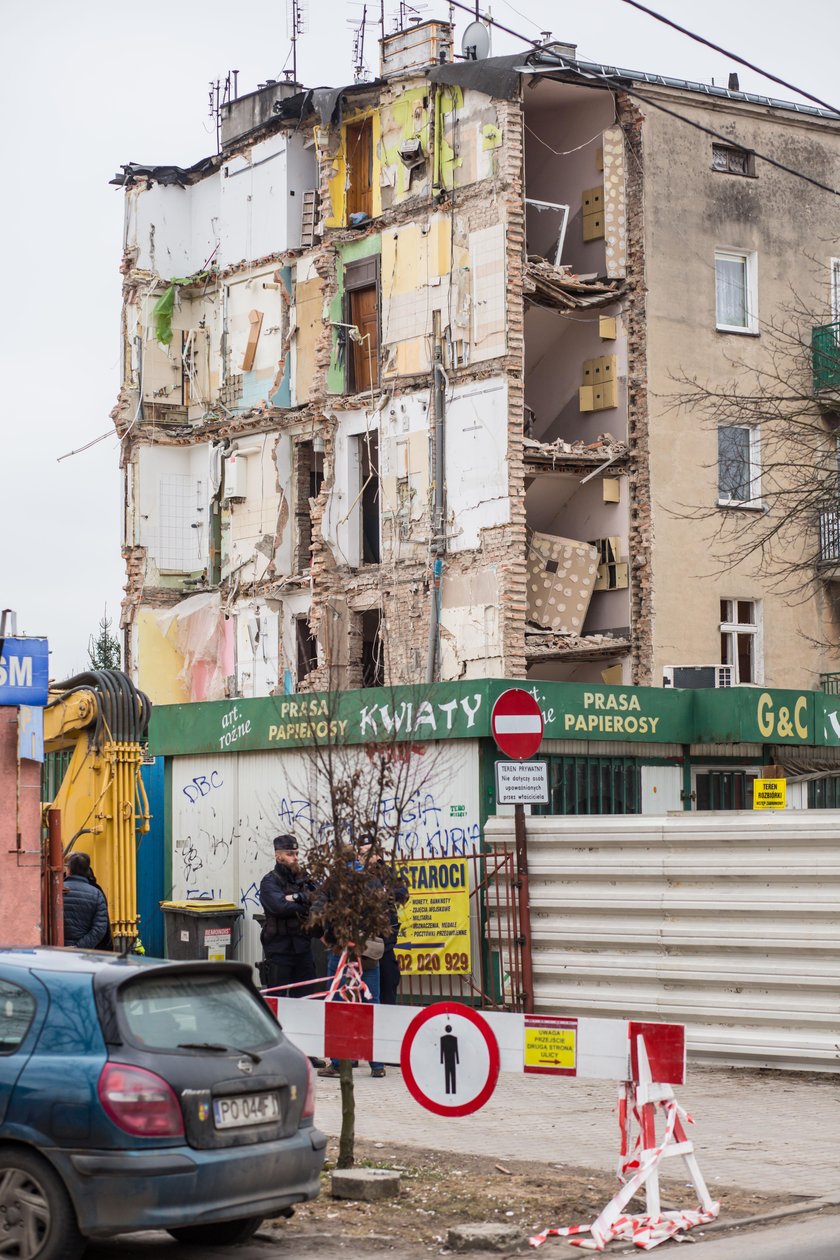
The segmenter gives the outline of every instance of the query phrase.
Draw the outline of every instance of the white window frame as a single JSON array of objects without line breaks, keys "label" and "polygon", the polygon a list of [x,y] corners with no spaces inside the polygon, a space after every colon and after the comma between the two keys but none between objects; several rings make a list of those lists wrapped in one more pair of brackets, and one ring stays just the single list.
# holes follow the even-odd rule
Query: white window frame
[{"label": "white window frame", "polygon": [[[763,622],[761,601],[730,595],[722,595],[719,599],[730,601],[734,606],[733,612],[737,617],[737,603],[742,602],[751,603],[754,611],[754,623],[741,623],[737,621],[720,621],[719,628],[721,636],[725,634],[730,636],[730,641],[728,654],[732,659],[721,663],[731,667],[733,671],[733,685],[761,685],[763,681]],[[744,684],[740,678],[737,649],[734,641],[739,634],[751,635],[754,641],[752,650],[753,678]]]},{"label": "white window frame", "polygon": [[718,434],[721,428],[746,429],[749,434],[749,481],[750,493],[748,498],[740,499],[724,496],[721,491],[720,478],[720,457],[718,448],[718,507],[754,510],[763,510],[761,494],[761,467],[760,430],[755,425],[720,424],[718,428]]},{"label": "white window frame", "polygon": [[[715,249],[715,326],[718,331],[747,335],[758,335],[758,268],[756,251],[724,247]],[[745,273],[746,325],[733,325],[717,322],[717,301],[718,283],[717,262],[720,260],[744,262]]]},{"label": "white window frame", "polygon": [[832,257],[830,260],[830,298],[831,322],[836,323],[840,322],[840,258]]}]

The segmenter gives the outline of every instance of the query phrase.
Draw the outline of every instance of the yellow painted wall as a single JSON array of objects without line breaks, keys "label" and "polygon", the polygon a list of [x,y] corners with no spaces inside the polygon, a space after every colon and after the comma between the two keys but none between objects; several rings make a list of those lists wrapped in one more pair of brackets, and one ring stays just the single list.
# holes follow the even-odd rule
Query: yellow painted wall
[{"label": "yellow painted wall", "polygon": [[[137,659],[139,663],[138,687],[148,694],[153,704],[173,704],[190,702],[189,690],[179,678],[184,663],[181,655],[167,637],[161,633],[154,610],[141,609],[137,616]],[[170,633],[174,632],[174,622]]]},{"label": "yellow painted wall", "polygon": [[367,118],[372,118],[372,139],[373,157],[372,180],[372,218],[378,217],[382,213],[380,184],[381,172],[381,159],[380,152],[381,128],[379,111],[369,110],[345,118],[341,129],[338,150],[332,160],[332,175],[328,178],[330,205],[330,212],[325,214],[325,227],[337,227],[344,226],[346,221],[346,189],[348,173],[346,139],[348,125],[355,125]]}]

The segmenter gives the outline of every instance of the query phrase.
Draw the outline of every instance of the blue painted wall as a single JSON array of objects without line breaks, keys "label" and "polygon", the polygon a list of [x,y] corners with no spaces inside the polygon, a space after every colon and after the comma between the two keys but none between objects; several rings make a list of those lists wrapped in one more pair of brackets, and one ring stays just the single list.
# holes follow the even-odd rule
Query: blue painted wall
[{"label": "blue painted wall", "polygon": [[164,756],[157,756],[154,761],[141,767],[143,783],[148,797],[151,819],[149,832],[140,838],[137,854],[137,897],[140,920],[139,933],[148,956],[163,957],[165,936],[163,916],[158,903],[169,895],[165,889],[164,802]]}]

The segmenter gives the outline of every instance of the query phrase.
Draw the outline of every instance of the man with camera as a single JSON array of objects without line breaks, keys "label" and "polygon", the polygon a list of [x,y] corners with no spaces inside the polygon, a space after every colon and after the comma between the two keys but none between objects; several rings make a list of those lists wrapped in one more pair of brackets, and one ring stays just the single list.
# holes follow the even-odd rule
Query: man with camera
[{"label": "man with camera", "polygon": [[261,979],[266,988],[275,988],[285,985],[301,985],[277,996],[302,997],[313,991],[315,986],[303,983],[315,980],[316,974],[312,951],[312,932],[308,924],[309,911],[315,887],[305,870],[299,865],[297,839],[289,833],[274,837],[275,867],[261,880],[260,899],[265,918],[260,937],[266,961],[260,966]]}]

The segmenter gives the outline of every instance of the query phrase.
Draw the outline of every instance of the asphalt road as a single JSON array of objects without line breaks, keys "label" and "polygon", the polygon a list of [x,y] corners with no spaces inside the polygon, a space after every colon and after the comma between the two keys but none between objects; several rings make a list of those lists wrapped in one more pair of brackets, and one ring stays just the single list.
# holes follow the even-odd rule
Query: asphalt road
[{"label": "asphalt road", "polygon": [[[678,1249],[682,1255],[688,1248],[692,1260],[840,1260],[840,1214],[814,1216],[795,1223],[788,1223],[688,1244],[664,1243],[655,1253],[664,1260]],[[345,1245],[334,1237],[323,1235],[305,1238],[297,1246],[292,1227],[281,1241],[258,1240],[238,1248],[188,1247],[177,1244],[164,1233],[127,1236],[91,1245],[84,1260],[206,1260],[210,1257],[232,1260],[290,1260],[305,1257],[309,1260],[334,1260],[337,1250],[344,1250]],[[401,1251],[366,1249],[364,1254],[372,1258],[378,1255],[388,1260],[429,1260],[426,1248],[408,1247]],[[539,1251],[540,1260],[570,1260],[585,1254],[558,1241],[549,1241]],[[347,1256],[359,1255],[358,1239],[347,1243]],[[490,1253],[470,1252],[470,1260],[491,1260]],[[627,1248],[619,1246],[606,1254],[627,1254]]]}]

